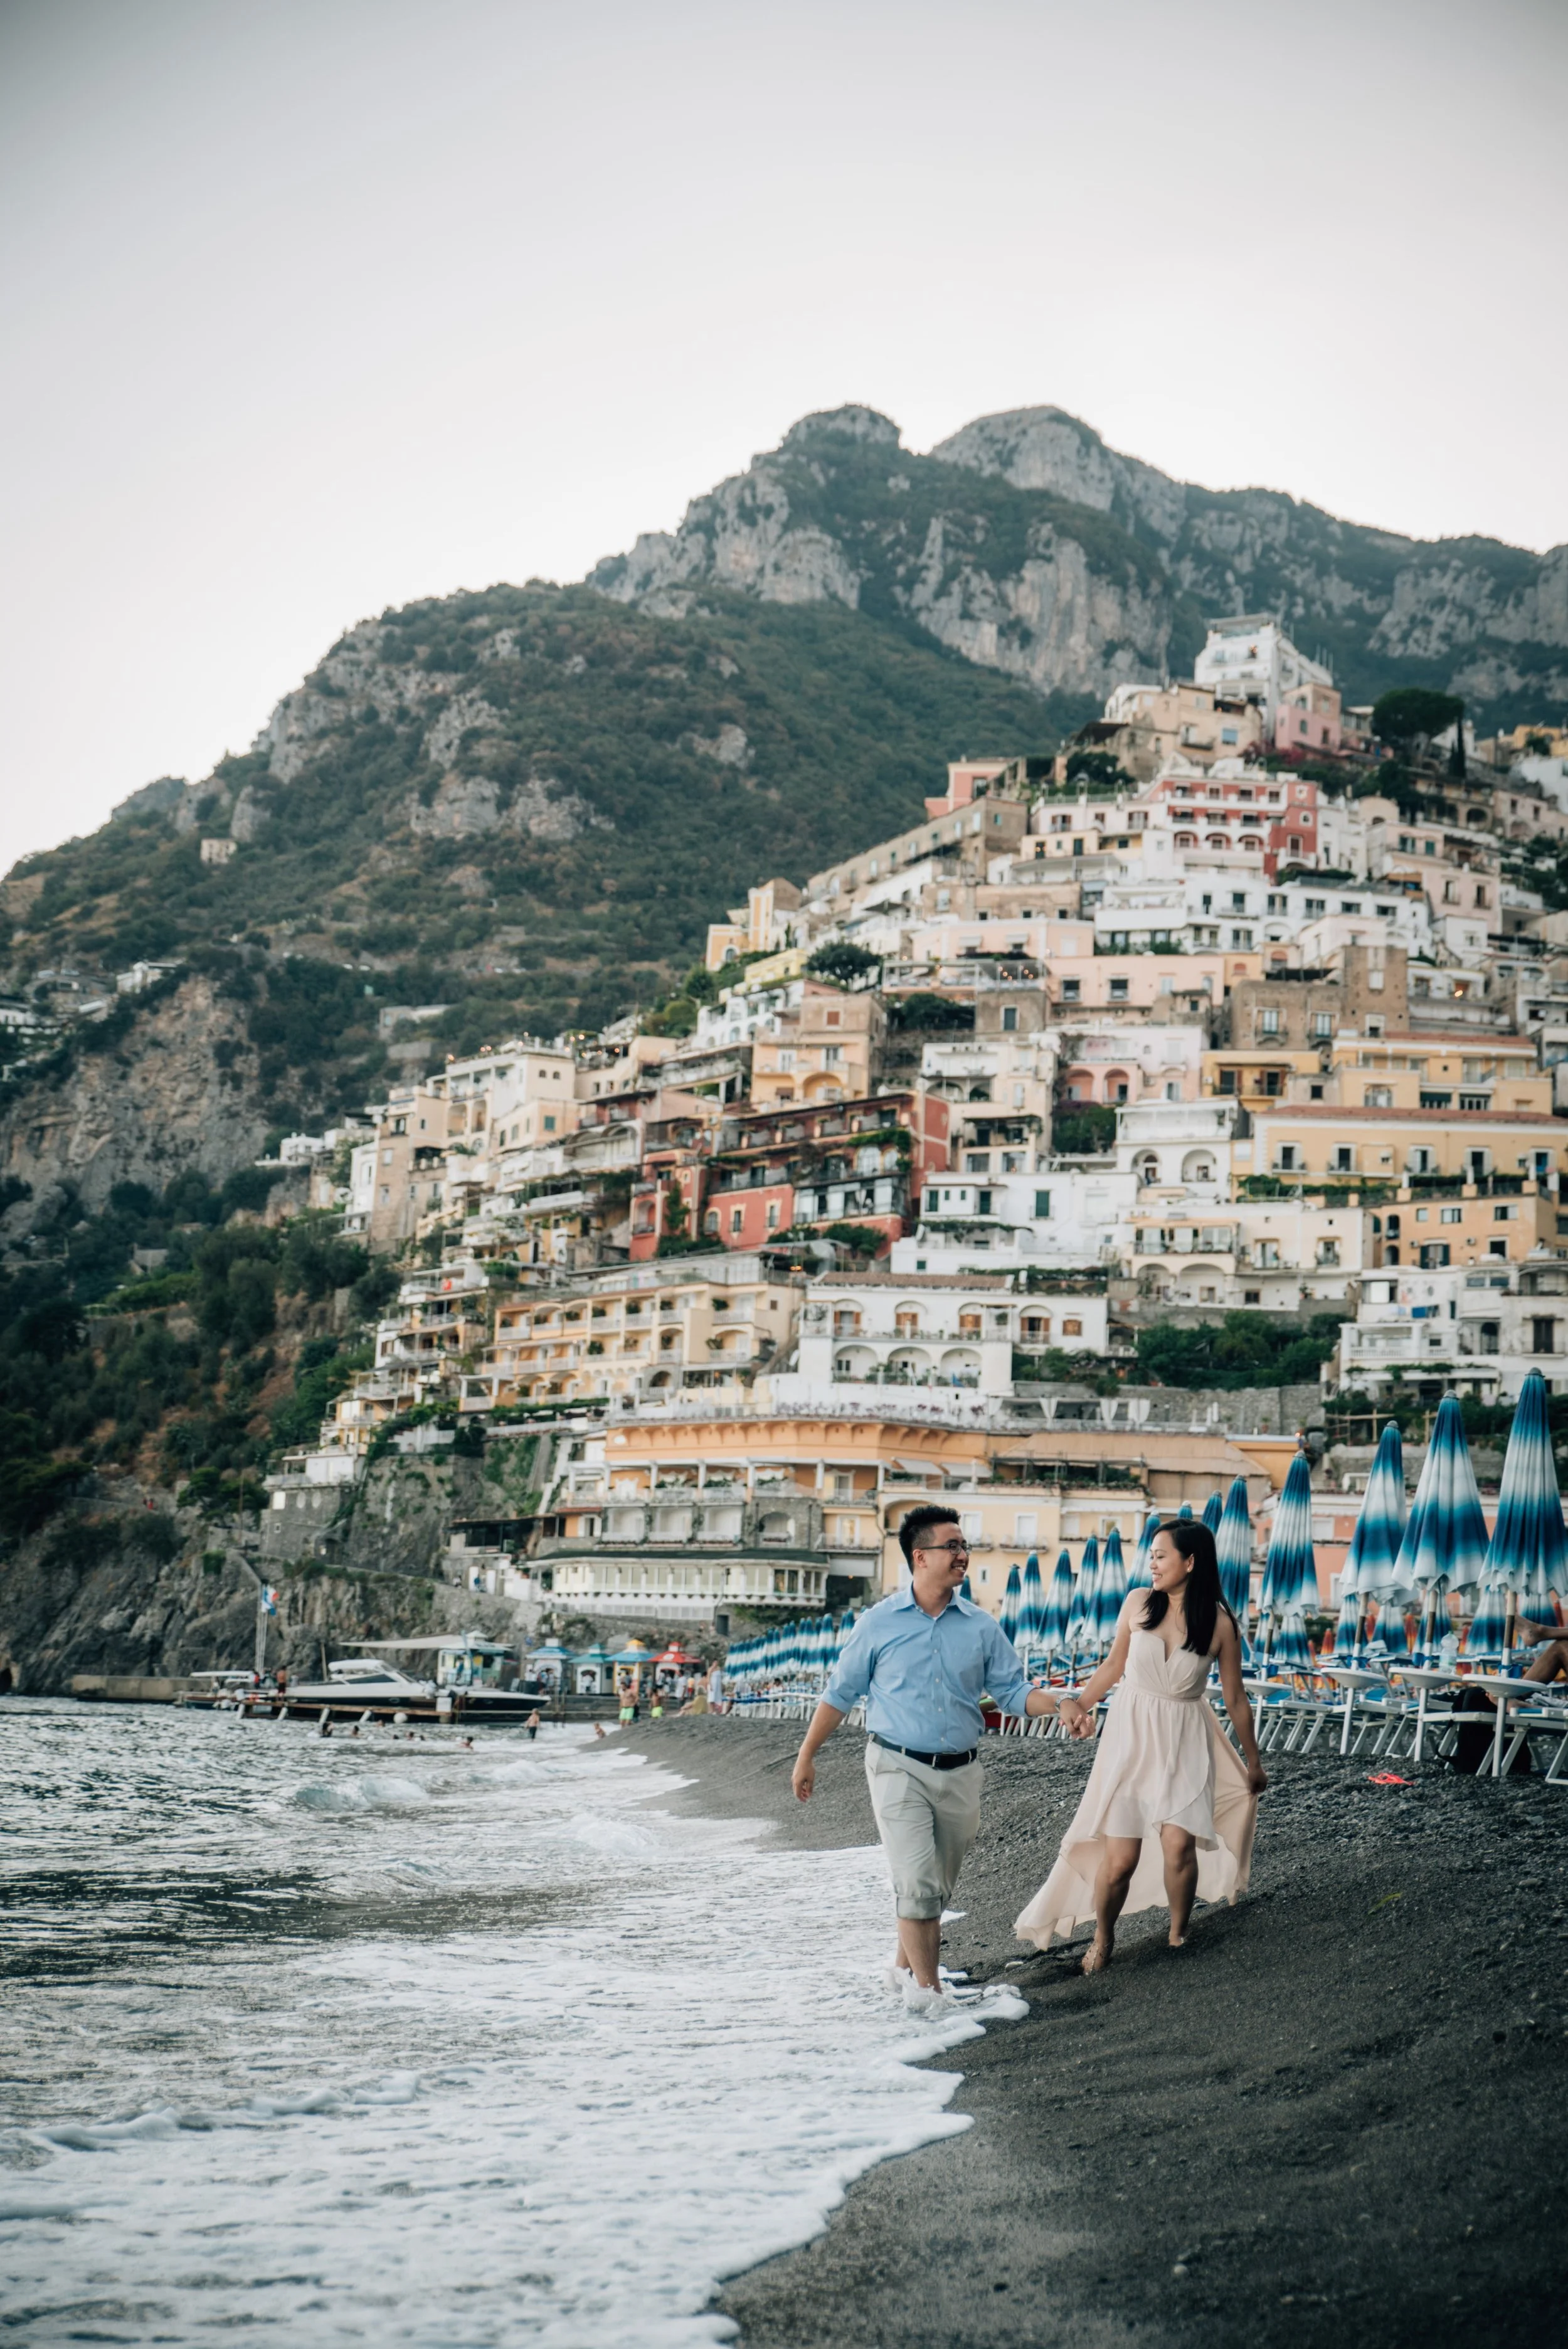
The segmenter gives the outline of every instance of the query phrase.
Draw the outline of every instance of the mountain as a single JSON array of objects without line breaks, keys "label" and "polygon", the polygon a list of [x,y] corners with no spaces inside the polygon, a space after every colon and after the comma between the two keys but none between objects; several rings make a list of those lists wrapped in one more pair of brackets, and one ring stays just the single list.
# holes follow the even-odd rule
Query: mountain
[{"label": "mountain", "polygon": [[1346,522],[1274,490],[1214,491],[1181,482],[1110,449],[1088,425],[1052,407],[978,419],[923,457],[903,450],[897,426],[871,409],[853,406],[805,419],[747,471],[692,503],[677,533],[645,536],[590,574],[601,592],[650,612],[677,613],[717,585],[783,605],[829,601],[925,634],[973,662],[1021,678],[1040,694],[1088,704],[1121,680],[1187,671],[1208,617],[1246,610],[1277,613],[1304,648],[1326,657],[1349,702],[1368,702],[1396,685],[1430,685],[1464,696],[1479,723],[1556,715],[1568,698],[1568,546],[1542,556],[1482,538],[1426,542]]},{"label": "mountain", "polygon": [[96,987],[137,960],[181,959],[185,975],[154,999],[127,999],[105,1026],[79,1025],[51,1058],[0,1085],[0,1177],[72,1191],[95,1210],[120,1180],[160,1187],[192,1167],[219,1183],[254,1153],[265,1132],[362,1105],[389,1068],[380,1014],[401,1003],[447,1006],[420,1033],[434,1059],[509,1033],[597,1025],[658,991],[701,951],[706,926],[761,874],[799,874],[905,823],[923,792],[944,788],[944,760],[982,750],[1052,748],[1057,731],[1037,695],[903,628],[828,603],[785,607],[712,590],[679,618],[631,610],[586,587],[500,587],[390,611],[349,631],[277,709],[252,750],[193,785],[167,777],[130,796],[99,832],[26,861],[0,885],[11,991],[69,1009],[57,974],[81,972]]},{"label": "mountain", "polygon": [[[1238,605],[1279,610],[1307,650],[1325,650],[1353,700],[1411,681],[1464,692],[1476,715],[1548,716],[1568,698],[1568,548],[1540,557],[1479,539],[1430,545],[1345,523],[1273,491],[1214,492],[1170,480],[1054,408],[982,418],[922,457],[869,408],[805,418],[773,452],[691,505],[680,528],[600,564],[583,585],[500,586],[388,611],[351,629],[276,709],[251,750],[195,783],[164,777],[131,795],[97,833],[25,861],[0,885],[0,941],[9,988],[60,1013],[135,960],[180,959],[183,974],[0,1081],[0,1185],[28,1185],[57,1224],[74,1200],[96,1212],[123,1180],[158,1190],[192,1171],[221,1185],[270,1131],[359,1106],[388,1076],[388,1015],[400,1004],[446,1007],[395,1060],[466,1052],[504,1032],[596,1025],[660,991],[700,950],[705,925],[763,874],[803,874],[903,824],[951,756],[1048,750],[1119,680],[1187,668],[1209,614]],[[17,1203],[8,1234],[40,1212]]]}]

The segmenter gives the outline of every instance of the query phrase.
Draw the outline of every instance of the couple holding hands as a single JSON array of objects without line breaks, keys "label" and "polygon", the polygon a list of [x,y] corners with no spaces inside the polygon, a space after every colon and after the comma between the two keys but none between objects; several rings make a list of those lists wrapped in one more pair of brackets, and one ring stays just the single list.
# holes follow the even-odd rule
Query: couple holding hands
[{"label": "couple holding hands", "polygon": [[[1091,1918],[1096,1930],[1082,1964],[1087,1974],[1109,1965],[1122,1910],[1169,1903],[1171,1947],[1182,1947],[1194,1899],[1233,1900],[1247,1885],[1258,1795],[1267,1785],[1243,1685],[1239,1629],[1222,1596],[1212,1534],[1201,1521],[1180,1519],[1156,1533],[1150,1556],[1153,1587],[1128,1594],[1107,1660],[1078,1692],[1030,1687],[1014,1648],[991,1616],[959,1595],[969,1558],[954,1510],[926,1504],[905,1516],[899,1536],[912,1581],[860,1617],[810,1723],[794,1768],[794,1793],[804,1801],[814,1792],[816,1754],[858,1701],[866,1700],[866,1767],[873,1810],[892,1875],[898,1921],[897,1976],[908,2004],[921,2010],[944,2000],[939,1966],[941,1918],[980,1826],[982,1694],[1008,1714],[1059,1714],[1072,1736],[1093,1737],[1097,1702],[1119,1682],[1085,1791],[1047,1880],[1016,1920],[1016,1933],[1042,1949]],[[1213,1663],[1242,1754],[1224,1736],[1202,1693]]]}]

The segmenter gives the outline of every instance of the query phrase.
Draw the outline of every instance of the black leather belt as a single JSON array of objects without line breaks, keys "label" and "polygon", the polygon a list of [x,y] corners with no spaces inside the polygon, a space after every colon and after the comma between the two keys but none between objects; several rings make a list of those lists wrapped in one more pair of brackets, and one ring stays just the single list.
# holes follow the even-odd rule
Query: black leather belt
[{"label": "black leather belt", "polygon": [[953,1754],[922,1752],[902,1746],[876,1733],[872,1733],[873,1741],[882,1747],[924,1765],[942,1771],[947,1771],[968,1765],[977,1758],[977,1748]]}]

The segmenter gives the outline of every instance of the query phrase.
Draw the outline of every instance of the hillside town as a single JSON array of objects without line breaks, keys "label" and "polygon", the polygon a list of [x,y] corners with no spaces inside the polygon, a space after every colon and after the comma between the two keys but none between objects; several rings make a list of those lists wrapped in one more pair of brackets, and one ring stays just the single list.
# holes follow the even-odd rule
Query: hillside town
[{"label": "hillside town", "polygon": [[[1506,1404],[1532,1370],[1568,1379],[1568,914],[1548,910],[1532,861],[1568,835],[1568,738],[1531,726],[1477,743],[1461,716],[1434,734],[1342,702],[1330,673],[1264,615],[1215,622],[1190,680],[1122,686],[1058,755],[962,758],[901,833],[799,883],[770,875],[708,928],[705,960],[664,1003],[591,1035],[509,1039],[428,1074],[418,1004],[382,1016],[410,1075],[355,1125],[283,1143],[314,1205],[405,1273],[366,1369],[269,1481],[268,1551],[299,1557],[375,1456],[482,1442],[486,1428],[547,1432],[548,1471],[515,1518],[459,1527],[460,1564],[476,1587],[545,1599],[576,1616],[700,1622],[851,1603],[884,1587],[899,1506],[937,1490],[963,1511],[976,1598],[995,1609],[1024,1554],[1109,1533],[1246,1475],[1264,1516],[1299,1442],[1328,1423],[1457,1394]],[[1222,1393],[1157,1381],[1140,1364],[1140,1333],[1219,1324],[1228,1313],[1268,1317],[1283,1382]],[[1354,1522],[1355,1495],[1314,1528],[1331,1571]],[[1326,1330],[1315,1381],[1292,1341]]]}]

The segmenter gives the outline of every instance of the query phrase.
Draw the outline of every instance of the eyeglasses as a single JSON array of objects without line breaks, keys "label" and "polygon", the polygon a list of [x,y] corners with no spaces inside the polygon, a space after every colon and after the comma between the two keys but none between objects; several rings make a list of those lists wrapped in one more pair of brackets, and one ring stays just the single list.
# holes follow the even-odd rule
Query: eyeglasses
[{"label": "eyeglasses", "polygon": [[925,1554],[956,1556],[969,1554],[969,1544],[962,1539],[936,1545],[916,1544],[917,1548]]}]

